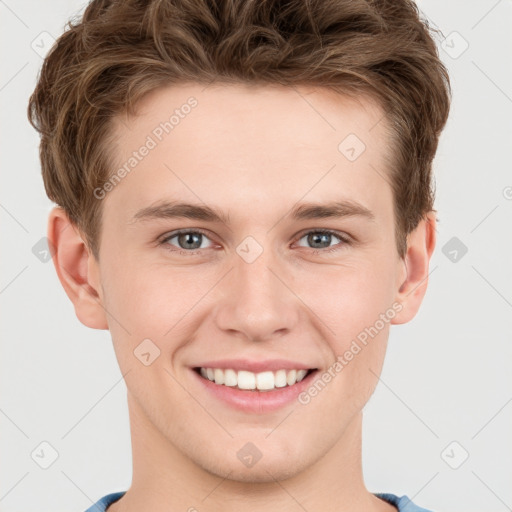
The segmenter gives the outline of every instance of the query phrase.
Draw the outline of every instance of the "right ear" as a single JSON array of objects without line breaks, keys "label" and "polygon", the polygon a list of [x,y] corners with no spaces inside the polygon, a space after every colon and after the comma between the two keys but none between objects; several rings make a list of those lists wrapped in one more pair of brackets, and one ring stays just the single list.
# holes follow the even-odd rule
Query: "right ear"
[{"label": "right ear", "polygon": [[82,238],[78,230],[61,207],[54,207],[49,214],[47,235],[50,245],[54,250],[53,261],[60,281],[66,293],[74,305],[75,312],[80,322],[88,327],[98,329],[108,329],[107,319],[101,296],[98,292],[100,284],[98,263]]}]

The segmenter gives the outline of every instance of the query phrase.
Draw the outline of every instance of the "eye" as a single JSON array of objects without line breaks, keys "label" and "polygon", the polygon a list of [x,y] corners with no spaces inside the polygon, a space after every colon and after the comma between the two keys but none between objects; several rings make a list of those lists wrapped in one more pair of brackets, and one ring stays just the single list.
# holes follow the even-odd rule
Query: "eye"
[{"label": "eye", "polygon": [[[343,245],[350,245],[351,241],[348,236],[329,230],[310,230],[310,231],[303,233],[299,241],[306,238],[306,243],[312,245],[312,249],[320,250],[322,252],[332,252],[341,249]],[[329,247],[333,237],[336,238],[342,242],[332,247]]]},{"label": "eye", "polygon": [[[201,249],[208,249],[202,244],[207,238],[205,231],[197,230],[182,230],[176,231],[170,234],[163,239],[162,239],[160,243],[167,246],[170,250],[182,250],[190,252]],[[170,242],[174,239],[176,239],[178,245],[176,246]],[[169,246],[175,247],[175,249],[171,249]]]}]

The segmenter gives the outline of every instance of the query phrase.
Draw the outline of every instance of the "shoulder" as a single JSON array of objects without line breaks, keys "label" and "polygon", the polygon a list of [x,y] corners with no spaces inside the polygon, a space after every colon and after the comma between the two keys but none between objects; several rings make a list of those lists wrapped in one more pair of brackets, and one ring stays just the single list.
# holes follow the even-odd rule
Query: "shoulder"
[{"label": "shoulder", "polygon": [[124,495],[126,491],[118,492],[109,494],[103,497],[84,512],[105,512],[108,506],[118,500]]},{"label": "shoulder", "polygon": [[414,504],[411,499],[404,495],[400,497],[390,493],[373,493],[378,497],[397,507],[399,512],[432,512],[432,511],[420,507]]}]

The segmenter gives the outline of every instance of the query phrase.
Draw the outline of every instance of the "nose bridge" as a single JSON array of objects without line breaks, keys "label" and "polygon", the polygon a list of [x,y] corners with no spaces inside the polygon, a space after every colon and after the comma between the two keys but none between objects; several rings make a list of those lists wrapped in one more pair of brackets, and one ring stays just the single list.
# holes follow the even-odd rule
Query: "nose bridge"
[{"label": "nose bridge", "polygon": [[226,288],[223,301],[220,308],[217,312],[217,323],[219,328],[229,331],[238,331],[250,340],[257,341],[280,335],[292,328],[297,319],[297,302],[294,295],[282,281],[286,282],[280,263],[270,247],[264,247],[249,237],[237,247],[237,253],[233,255],[233,270],[224,284]]}]

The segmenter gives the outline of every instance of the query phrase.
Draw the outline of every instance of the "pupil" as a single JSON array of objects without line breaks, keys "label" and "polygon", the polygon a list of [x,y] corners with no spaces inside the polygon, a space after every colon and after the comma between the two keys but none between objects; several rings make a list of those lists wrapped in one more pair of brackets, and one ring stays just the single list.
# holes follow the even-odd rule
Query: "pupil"
[{"label": "pupil", "polygon": [[[188,233],[180,234],[179,240],[181,248],[192,249],[196,249],[200,248],[201,244],[200,238],[203,234]],[[194,243],[194,237],[196,240]]]},{"label": "pupil", "polygon": [[[330,241],[330,237],[331,235],[327,233],[317,233],[315,234],[311,234],[310,233],[308,242],[313,245],[317,243],[323,244],[322,243],[322,239],[324,240],[323,241],[326,245],[328,248]],[[320,247],[316,247],[314,248],[318,248]]]}]

